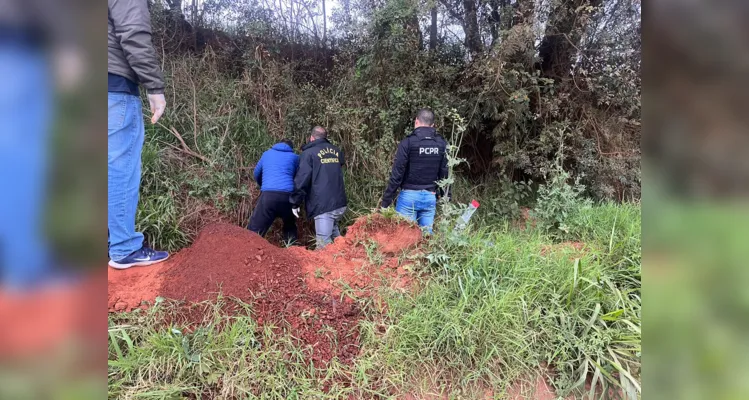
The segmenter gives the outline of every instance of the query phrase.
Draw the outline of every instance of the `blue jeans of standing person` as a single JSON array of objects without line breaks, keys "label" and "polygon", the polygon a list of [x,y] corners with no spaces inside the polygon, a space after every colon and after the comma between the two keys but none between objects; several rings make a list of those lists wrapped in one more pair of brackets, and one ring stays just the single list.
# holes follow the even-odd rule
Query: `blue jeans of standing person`
[{"label": "blue jeans of standing person", "polygon": [[0,75],[4,78],[0,86],[0,184],[2,188],[0,198],[0,285],[12,289],[24,289],[44,281],[47,277],[51,261],[48,255],[48,248],[43,233],[43,220],[45,203],[48,147],[52,86],[43,48],[0,39]]},{"label": "blue jeans of standing person", "polygon": [[431,234],[436,211],[436,193],[425,190],[401,190],[397,200],[395,209],[401,215],[409,220],[417,222],[421,228]]},{"label": "blue jeans of standing person", "polygon": [[120,260],[141,248],[143,244],[143,234],[135,231],[135,221],[138,202],[141,174],[141,153],[144,142],[144,124],[140,98],[131,94],[109,92],[108,97],[108,217],[109,239],[109,255],[111,260]]},{"label": "blue jeans of standing person", "polygon": [[318,215],[314,217],[315,222],[316,240],[316,248],[321,249],[333,242],[336,238],[340,236],[340,232],[338,224],[340,220],[346,211],[346,207],[341,207],[341,208],[325,213]]}]

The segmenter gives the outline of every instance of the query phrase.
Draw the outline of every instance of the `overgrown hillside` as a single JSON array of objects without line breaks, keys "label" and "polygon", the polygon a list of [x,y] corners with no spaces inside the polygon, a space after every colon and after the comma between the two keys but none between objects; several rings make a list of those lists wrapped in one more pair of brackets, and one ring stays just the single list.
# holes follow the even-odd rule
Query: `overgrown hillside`
[{"label": "overgrown hillside", "polygon": [[[257,191],[249,173],[262,152],[280,138],[289,137],[301,146],[313,124],[326,126],[348,156],[347,186],[351,209],[358,213],[376,206],[384,188],[397,141],[409,133],[416,108],[431,107],[437,113],[439,130],[456,145],[465,161],[457,170],[455,197],[457,201],[483,200],[482,218],[488,222],[519,216],[519,205],[531,205],[545,184],[555,181],[577,186],[582,196],[598,200],[637,200],[640,195],[640,3],[636,0],[510,0],[417,2],[412,0],[346,1],[324,11],[325,3],[288,0],[280,3],[207,1],[189,4],[171,0],[151,2],[156,44],[162,57],[167,81],[168,112],[159,125],[149,129],[144,154],[144,180],[138,222],[153,245],[173,250],[187,245],[203,222],[220,220],[246,225]],[[454,137],[456,123],[466,130]]]},{"label": "overgrown hillside", "polygon": [[[306,1],[150,0],[155,36],[166,74],[168,111],[157,126],[148,126],[143,156],[143,181],[137,223],[153,246],[180,252],[158,267],[109,272],[109,398],[415,399],[640,398],[641,356],[640,69],[640,2],[636,0],[346,0],[334,3]],[[347,222],[356,221],[344,236],[323,251],[275,247],[245,228],[259,192],[250,174],[261,153],[281,138],[292,138],[298,148],[317,124],[328,127],[332,140],[346,151]],[[440,200],[434,235],[424,238],[390,209],[374,212],[386,184],[397,142],[410,132],[414,112],[421,107],[433,108],[449,150],[453,202]],[[467,228],[455,231],[455,221],[472,198],[482,203]],[[302,236],[308,240],[312,227],[299,219]]]}]

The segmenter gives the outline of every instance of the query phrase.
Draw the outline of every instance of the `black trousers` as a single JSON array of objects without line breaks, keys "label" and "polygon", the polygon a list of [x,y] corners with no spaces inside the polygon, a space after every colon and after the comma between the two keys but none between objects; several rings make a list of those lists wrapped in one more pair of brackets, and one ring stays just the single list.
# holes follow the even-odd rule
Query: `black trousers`
[{"label": "black trousers", "polygon": [[261,194],[251,217],[248,229],[264,237],[272,225],[276,218],[281,218],[283,222],[283,239],[285,243],[297,242],[297,232],[296,219],[292,211],[292,206],[289,200],[290,193],[285,192],[263,191]]}]

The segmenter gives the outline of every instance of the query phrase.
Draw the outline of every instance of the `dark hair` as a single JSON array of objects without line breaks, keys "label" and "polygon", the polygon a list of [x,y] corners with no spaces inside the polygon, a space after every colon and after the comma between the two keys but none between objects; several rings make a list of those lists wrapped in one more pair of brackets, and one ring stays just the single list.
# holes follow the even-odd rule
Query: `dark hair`
[{"label": "dark hair", "polygon": [[288,145],[292,148],[294,147],[292,140],[287,138],[285,138],[279,143],[284,143]]},{"label": "dark hair", "polygon": [[327,138],[327,132],[323,127],[319,126],[315,126],[312,130],[311,132],[311,136],[315,139],[323,139]]},{"label": "dark hair", "polygon": [[423,124],[428,126],[432,126],[434,123],[434,118],[435,120],[434,114],[431,110],[424,108],[419,110],[418,110],[417,114],[416,119]]}]

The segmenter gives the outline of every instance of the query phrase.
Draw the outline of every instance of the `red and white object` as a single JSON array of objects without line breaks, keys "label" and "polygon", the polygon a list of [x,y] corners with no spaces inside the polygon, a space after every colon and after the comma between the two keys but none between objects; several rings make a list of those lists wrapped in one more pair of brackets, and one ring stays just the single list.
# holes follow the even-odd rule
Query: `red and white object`
[{"label": "red and white object", "polygon": [[467,225],[470,219],[480,205],[478,201],[472,200],[465,212],[459,217],[458,222],[454,230],[460,230],[464,229]]}]

